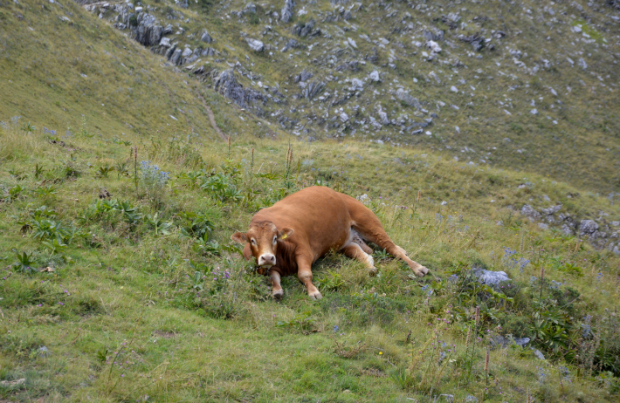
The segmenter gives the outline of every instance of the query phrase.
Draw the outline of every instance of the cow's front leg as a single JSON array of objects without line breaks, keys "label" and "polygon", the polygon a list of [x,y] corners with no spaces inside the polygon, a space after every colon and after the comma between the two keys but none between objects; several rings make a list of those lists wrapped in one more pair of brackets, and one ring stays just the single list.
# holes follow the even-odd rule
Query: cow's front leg
[{"label": "cow's front leg", "polygon": [[297,258],[298,268],[298,277],[300,281],[304,284],[307,290],[309,297],[313,300],[318,300],[322,298],[322,296],[318,289],[313,285],[312,281],[311,260],[305,257]]},{"label": "cow's front leg", "polygon": [[280,273],[274,270],[270,270],[270,278],[272,285],[272,293],[273,297],[277,300],[280,300],[283,296],[283,290],[281,286],[281,280]]}]

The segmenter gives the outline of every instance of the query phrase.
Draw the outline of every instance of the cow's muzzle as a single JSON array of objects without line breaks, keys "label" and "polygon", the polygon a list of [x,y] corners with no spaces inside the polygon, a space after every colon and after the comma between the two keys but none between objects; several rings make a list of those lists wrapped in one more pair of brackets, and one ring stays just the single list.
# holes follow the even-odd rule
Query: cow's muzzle
[{"label": "cow's muzzle", "polygon": [[266,253],[261,255],[260,255],[257,261],[258,265],[258,266],[265,267],[270,267],[275,265],[276,263],[276,256],[270,253]]}]

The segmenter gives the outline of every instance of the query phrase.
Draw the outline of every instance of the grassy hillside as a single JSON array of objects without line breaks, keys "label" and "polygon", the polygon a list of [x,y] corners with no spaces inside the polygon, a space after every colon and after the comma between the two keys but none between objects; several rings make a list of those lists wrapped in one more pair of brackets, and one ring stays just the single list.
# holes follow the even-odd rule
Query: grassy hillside
[{"label": "grassy hillside", "polygon": [[[307,135],[291,142],[269,117],[258,118],[135,43],[73,3],[5,2],[1,4],[0,118],[0,401],[188,402],[193,401],[288,402],[325,401],[344,402],[409,401],[502,402],[506,401],[569,402],[617,401],[620,391],[620,327],[617,310],[620,281],[620,256],[596,243],[601,239],[617,245],[620,208],[615,201],[592,192],[600,185],[582,187],[534,173],[506,170],[455,158],[451,150],[403,147],[344,139],[310,142]],[[327,256],[315,266],[315,283],[325,298],[312,303],[295,277],[284,278],[284,301],[273,302],[266,279],[242,260],[230,234],[246,228],[253,213],[297,190],[310,185],[323,185],[364,199],[382,221],[389,235],[415,259],[432,270],[429,276],[417,279],[406,267],[378,250],[374,256],[380,275],[370,278],[361,264],[338,255]],[[474,280],[473,267],[505,272],[512,280],[495,289]],[[566,235],[559,228],[568,218],[597,220],[598,233]],[[533,223],[519,212],[526,203],[538,211],[562,204],[560,211]],[[208,118],[212,109],[217,129],[234,140],[225,143]],[[524,348],[500,340],[529,337]],[[176,12],[195,12],[166,5]]]},{"label": "grassy hillside", "polygon": [[[281,141],[245,140],[227,144],[128,139],[138,146],[138,187],[134,180],[134,159],[127,159],[131,146],[77,136],[63,146],[51,144],[47,136],[15,129],[1,131],[1,146],[15,157],[0,174],[4,202],[0,205],[4,275],[1,284],[1,378],[10,382],[0,388],[3,398],[18,402],[41,397],[46,401],[394,401],[430,401],[439,394],[452,394],[458,402],[474,395],[479,401],[520,401],[526,393],[535,401],[614,401],[617,397],[618,320],[616,315],[619,259],[609,252],[592,250],[587,242],[544,230],[506,209],[506,203],[579,193],[576,189],[532,175],[530,189],[518,189],[522,174],[460,165],[437,156],[383,146],[354,143],[318,143],[295,149],[289,170],[286,163],[287,144]],[[378,252],[380,275],[372,279],[358,263],[337,255],[326,257],[316,267],[315,282],[326,298],[311,303],[295,277],[284,280],[285,300],[281,303],[272,302],[266,280],[241,260],[229,234],[246,227],[253,212],[302,187],[319,182],[356,196],[365,193],[393,239],[433,272],[419,280],[406,267]],[[514,280],[498,291],[475,284],[468,269],[475,266],[504,271]],[[584,195],[567,208],[571,211],[606,209],[617,220],[618,208],[592,195]],[[527,347],[488,348],[498,334],[532,338]],[[530,345],[542,352],[546,360],[537,359]],[[491,357],[485,371],[487,350]]]},{"label": "grassy hillside", "polygon": [[[535,172],[606,194],[620,190],[618,91],[620,51],[619,11],[616,3],[579,0],[554,4],[533,1],[417,2],[394,1],[376,2],[317,1],[293,3],[291,19],[286,22],[281,19],[284,0],[270,0],[254,4],[239,0],[223,2],[189,1],[189,9],[167,0],[146,0],[132,6],[121,3],[109,8],[94,7],[94,15],[101,13],[103,20],[116,25],[119,16],[126,16],[124,32],[134,37],[140,15],[150,15],[163,27],[170,25],[172,33],[164,35],[171,45],[192,55],[178,58],[179,68],[194,72],[201,68],[204,73],[199,75],[206,84],[214,87],[217,74],[234,66],[239,83],[264,99],[249,104],[251,110],[300,137],[314,139],[347,137],[367,141],[414,145],[429,150],[442,150],[467,161]],[[248,45],[248,40],[261,41],[265,49],[256,52]],[[170,48],[156,44],[148,46],[162,55]],[[429,37],[442,49],[436,54],[429,49]],[[201,41],[205,29],[214,42]],[[308,94],[312,85],[318,85],[316,93]],[[304,70],[311,77],[298,80]],[[203,55],[207,47],[216,52]],[[379,82],[370,77],[376,72]]]}]

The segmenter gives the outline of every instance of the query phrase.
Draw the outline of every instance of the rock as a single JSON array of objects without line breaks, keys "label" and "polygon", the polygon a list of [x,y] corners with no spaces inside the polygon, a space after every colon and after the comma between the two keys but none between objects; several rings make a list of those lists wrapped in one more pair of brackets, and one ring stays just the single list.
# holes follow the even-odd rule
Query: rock
[{"label": "rock", "polygon": [[136,13],[139,13],[143,11],[143,7],[136,7],[135,10]]},{"label": "rock", "polygon": [[534,350],[534,354],[537,358],[541,360],[545,360],[545,358],[543,354],[537,349],[533,349],[532,347],[532,350]]},{"label": "rock", "polygon": [[307,99],[312,99],[322,92],[325,89],[326,85],[324,82],[313,82],[309,83],[307,87],[302,91],[302,95]]},{"label": "rock", "polygon": [[289,39],[287,43],[284,48],[282,48],[281,52],[285,52],[290,49],[294,48],[298,46],[298,42],[297,41],[293,39]]},{"label": "rock", "polygon": [[254,15],[257,11],[256,5],[253,3],[248,3],[244,8],[243,12],[246,13],[254,13]]},{"label": "rock", "polygon": [[186,58],[190,56],[194,53],[193,52],[190,48],[185,48],[182,53],[181,56],[185,58]]},{"label": "rock", "polygon": [[313,76],[312,73],[311,73],[304,69],[299,75],[295,76],[294,81],[296,83],[301,82],[305,82],[311,78]]},{"label": "rock", "polygon": [[205,30],[201,36],[201,39],[200,39],[202,42],[209,43],[213,42],[213,40],[212,38],[206,30]]},{"label": "rock", "polygon": [[423,33],[424,38],[428,41],[433,41],[438,42],[443,40],[444,38],[444,31],[439,30],[437,29],[433,29],[433,31],[428,30],[424,30]]},{"label": "rock", "polygon": [[377,105],[377,112],[379,116],[380,120],[380,123],[383,125],[389,125],[390,123],[390,121],[388,117],[386,112],[383,111],[381,105]]},{"label": "rock", "polygon": [[578,62],[578,65],[583,69],[587,69],[588,65],[587,64],[583,58],[580,58]]},{"label": "rock", "polygon": [[405,89],[399,88],[396,93],[396,97],[401,101],[405,103],[409,106],[411,107],[412,106],[419,110],[421,109],[421,106],[419,101],[404,90]]},{"label": "rock", "polygon": [[171,44],[170,42],[170,38],[164,37],[160,40],[160,41],[159,45],[162,46],[169,48],[170,48]]},{"label": "rock", "polygon": [[168,60],[171,60],[172,56],[176,50],[176,45],[172,45],[166,52],[165,54],[165,58]]},{"label": "rock", "polygon": [[501,283],[511,281],[511,280],[504,271],[491,271],[480,268],[473,268],[472,271],[473,274],[481,284],[489,285],[494,288],[499,288]]},{"label": "rock", "polygon": [[439,53],[443,50],[439,46],[435,41],[430,40],[426,43],[426,47],[433,53]]},{"label": "rock", "polygon": [[297,35],[301,37],[312,36],[317,36],[322,32],[318,29],[313,31],[316,22],[312,19],[306,23],[296,24],[292,30],[293,34]]},{"label": "rock", "polygon": [[549,225],[544,223],[538,223],[538,227],[543,230],[547,230],[549,229]]},{"label": "rock", "polygon": [[250,89],[244,88],[236,79],[235,74],[233,69],[228,69],[219,74],[214,80],[214,89],[234,102],[238,105],[244,108],[247,108],[258,101],[265,101],[265,96],[260,92]]},{"label": "rock", "polygon": [[520,213],[530,219],[530,221],[535,221],[540,219],[540,213],[538,212],[529,205],[525,204],[522,208]]},{"label": "rock", "polygon": [[376,71],[372,71],[369,76],[370,80],[374,82],[379,82],[381,81],[380,77],[379,72],[375,70]]},{"label": "rock", "polygon": [[174,52],[170,58],[170,60],[173,64],[177,65],[181,64],[182,61],[181,58],[183,51],[182,49],[178,48],[174,51]]},{"label": "rock", "polygon": [[201,56],[207,57],[208,56],[213,56],[215,55],[215,51],[213,48],[209,47],[208,47],[202,51]]},{"label": "rock", "polygon": [[595,233],[599,228],[599,226],[595,221],[591,220],[582,220],[580,223],[579,229],[580,235],[591,235]]},{"label": "rock", "polygon": [[281,11],[281,21],[288,23],[292,17],[293,16],[293,12],[294,4],[293,0],[285,0],[285,3],[283,8]]},{"label": "rock", "polygon": [[351,89],[354,91],[362,91],[364,88],[364,84],[362,80],[355,78],[351,80]]},{"label": "rock", "polygon": [[339,115],[339,119],[343,122],[347,122],[349,120],[349,116],[345,113],[343,112]]},{"label": "rock", "polygon": [[355,41],[352,38],[348,38],[348,42],[353,48],[357,49],[357,45]]},{"label": "rock", "polygon": [[538,113],[537,109],[535,108],[533,109],[529,112],[533,115],[537,115]]},{"label": "rock", "polygon": [[173,33],[173,30],[172,25],[168,24],[162,31],[162,35],[167,35]]},{"label": "rock", "polygon": [[455,92],[453,93],[458,93],[458,89],[454,86],[451,86],[450,91]]},{"label": "rock", "polygon": [[612,225],[616,227],[620,226],[620,221],[612,221]]},{"label": "rock", "polygon": [[38,355],[45,358],[49,357],[51,354],[51,353],[47,347],[43,346],[38,349]]},{"label": "rock", "polygon": [[157,21],[155,17],[147,13],[140,13],[137,18],[138,25],[135,31],[135,40],[145,46],[151,46],[158,45],[163,35],[163,29],[161,26],[157,25]]},{"label": "rock", "polygon": [[573,235],[573,231],[571,227],[566,224],[563,224],[561,228],[562,233],[565,235]]},{"label": "rock", "polygon": [[556,213],[562,208],[562,204],[558,204],[560,205],[553,206],[546,209],[541,209],[540,213],[544,215],[552,215]]},{"label": "rock", "polygon": [[504,348],[508,347],[510,345],[514,344],[520,347],[523,347],[530,342],[530,338],[526,337],[520,338],[505,337],[500,335],[491,338],[491,341],[492,346]]},{"label": "rock", "polygon": [[251,49],[257,52],[262,52],[264,49],[264,45],[262,41],[257,40],[249,38],[246,38],[246,40]]}]

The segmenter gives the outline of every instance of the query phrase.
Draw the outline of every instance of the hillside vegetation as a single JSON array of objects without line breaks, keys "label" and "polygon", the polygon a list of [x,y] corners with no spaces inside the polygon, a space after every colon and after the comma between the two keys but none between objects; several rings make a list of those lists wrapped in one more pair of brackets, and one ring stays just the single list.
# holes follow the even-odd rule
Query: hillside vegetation
[{"label": "hillside vegetation", "polygon": [[[218,401],[453,402],[615,402],[620,394],[620,325],[617,312],[620,281],[620,211],[615,198],[595,194],[613,171],[584,171],[574,164],[574,174],[593,183],[568,182],[547,176],[546,165],[523,157],[531,172],[503,169],[458,156],[430,136],[415,147],[377,142],[308,133],[289,136],[282,125],[250,104],[242,106],[213,90],[209,77],[166,62],[105,22],[113,15],[92,14],[76,3],[2,2],[0,45],[0,295],[0,400],[13,402],[116,401],[161,402]],[[273,301],[266,278],[258,275],[250,262],[244,262],[229,235],[247,228],[251,215],[303,187],[323,185],[362,199],[380,218],[391,238],[432,273],[417,279],[407,267],[378,249],[374,255],[380,273],[370,278],[363,265],[334,253],[316,263],[314,281],[325,298],[311,302],[296,277],[283,278],[284,300]],[[235,36],[236,16],[225,18],[216,4],[202,1],[213,38],[220,78],[226,60],[218,33]],[[504,271],[511,280],[494,286],[479,282],[479,270]],[[154,3],[179,21],[179,13],[197,16],[204,10]],[[275,53],[277,62],[245,50],[250,56],[292,71],[287,52]],[[240,18],[265,24],[267,5],[257,5],[257,16],[242,14]],[[573,151],[539,145],[540,152],[574,158]],[[602,131],[593,131],[600,141],[616,141]],[[589,138],[581,125],[575,131],[584,142]],[[592,143],[583,144],[578,152],[593,153]],[[614,164],[612,157],[601,156],[601,164]],[[237,72],[237,79],[250,89],[251,84]],[[490,3],[502,10],[509,3]],[[296,10],[317,4],[296,4]],[[524,113],[519,119],[538,119]]]},{"label": "hillside vegetation", "polygon": [[563,1],[559,2],[482,0],[476,1],[366,1],[330,0],[297,1],[271,0],[255,3],[238,0],[224,2],[147,0],[133,3],[96,3],[85,7],[174,65],[230,98],[239,105],[304,139],[346,138],[395,144],[413,144],[429,150],[443,150],[460,159],[539,173],[608,195],[620,188],[620,129],[618,92],[620,51],[620,7],[616,1]]}]

